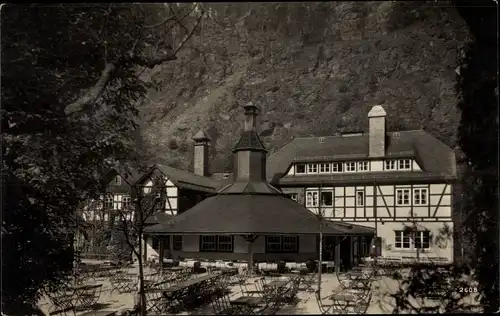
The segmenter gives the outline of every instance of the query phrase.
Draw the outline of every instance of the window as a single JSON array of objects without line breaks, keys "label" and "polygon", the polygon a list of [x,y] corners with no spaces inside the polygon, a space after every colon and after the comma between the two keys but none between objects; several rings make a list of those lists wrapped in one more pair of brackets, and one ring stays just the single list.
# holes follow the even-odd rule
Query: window
[{"label": "window", "polygon": [[328,173],[332,172],[330,170],[330,164],[327,163],[323,163],[319,165],[320,167],[319,173],[320,172],[321,173]]},{"label": "window", "polygon": [[152,237],[152,247],[153,249],[158,251],[160,248],[160,239],[157,237]]},{"label": "window", "polygon": [[305,174],[306,172],[306,168],[305,164],[296,164],[295,169],[295,173],[298,174]]},{"label": "window", "polygon": [[318,205],[318,192],[316,191],[309,191],[307,192],[306,193],[306,207],[317,207]]},{"label": "window", "polygon": [[114,201],[113,196],[106,196],[104,202],[104,209],[107,210],[113,209],[113,203]]},{"label": "window", "polygon": [[281,248],[281,240],[280,236],[266,236],[266,251],[267,253],[280,252]]},{"label": "window", "polygon": [[348,162],[344,164],[346,165],[345,170],[347,172],[352,172],[356,171],[356,163],[354,162]]},{"label": "window", "polygon": [[358,171],[368,171],[368,162],[358,162]]},{"label": "window", "polygon": [[341,163],[334,163],[333,162],[332,167],[333,172],[342,172],[343,170],[343,164]]},{"label": "window", "polygon": [[298,236],[266,236],[266,253],[293,253],[298,252],[299,246],[299,240]]},{"label": "window", "polygon": [[233,252],[233,237],[231,236],[204,235],[203,235],[200,238],[200,252]]},{"label": "window", "polygon": [[410,170],[411,168],[411,160],[409,159],[402,159],[400,160],[399,161],[399,170]]},{"label": "window", "polygon": [[122,203],[123,209],[126,209],[130,207],[131,205],[131,197],[127,195],[124,195],[122,198]]},{"label": "window", "polygon": [[120,185],[122,184],[121,177],[118,175],[117,175],[114,180],[114,184],[116,185]]},{"label": "window", "polygon": [[216,249],[216,237],[218,236],[212,235],[208,236],[200,236],[200,251],[215,251]]},{"label": "window", "polygon": [[287,194],[292,200],[297,201],[298,201],[298,194],[296,193],[290,193],[288,194]]},{"label": "window", "polygon": [[232,236],[217,236],[217,251],[232,252],[233,250],[233,243]]},{"label": "window", "polygon": [[360,190],[357,190],[356,193],[356,206],[364,206],[365,204],[365,192]]},{"label": "window", "polygon": [[182,251],[182,235],[173,235],[173,250],[180,251]]},{"label": "window", "polygon": [[429,249],[430,247],[430,232],[428,231],[418,231],[414,233],[415,239],[415,248],[424,249]]},{"label": "window", "polygon": [[428,196],[426,188],[415,188],[413,192],[414,201],[414,205],[427,205],[428,203],[427,196]]},{"label": "window", "polygon": [[396,170],[396,161],[394,160],[386,160],[384,166],[385,170]]},{"label": "window", "polygon": [[333,191],[331,190],[327,190],[325,191],[321,191],[321,206],[333,206]]},{"label": "window", "polygon": [[400,249],[409,249],[411,248],[410,237],[410,232],[408,231],[395,231],[395,248]]},{"label": "window", "polygon": [[318,164],[307,164],[307,173],[317,173],[318,171]]},{"label": "window", "polygon": [[410,189],[396,189],[396,205],[410,205]]}]

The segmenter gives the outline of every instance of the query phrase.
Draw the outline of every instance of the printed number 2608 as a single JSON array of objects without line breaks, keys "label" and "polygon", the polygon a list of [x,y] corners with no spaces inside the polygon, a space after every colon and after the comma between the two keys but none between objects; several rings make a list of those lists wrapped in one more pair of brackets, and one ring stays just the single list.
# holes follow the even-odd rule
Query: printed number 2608
[{"label": "printed number 2608", "polygon": [[460,293],[477,293],[478,291],[477,287],[460,287],[459,290]]}]

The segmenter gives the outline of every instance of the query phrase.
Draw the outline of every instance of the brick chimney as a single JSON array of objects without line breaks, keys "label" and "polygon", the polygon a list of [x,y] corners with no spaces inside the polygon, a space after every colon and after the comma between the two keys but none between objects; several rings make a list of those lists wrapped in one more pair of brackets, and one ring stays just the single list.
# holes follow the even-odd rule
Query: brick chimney
[{"label": "brick chimney", "polygon": [[368,114],[369,122],[369,158],[380,158],[385,156],[386,121],[386,113],[381,105],[377,105],[372,107]]},{"label": "brick chimney", "polygon": [[192,138],[195,142],[194,147],[194,153],[193,172],[198,175],[204,176],[208,176],[209,163],[209,159],[208,154],[209,150],[208,146],[211,139],[210,139],[202,129]]}]

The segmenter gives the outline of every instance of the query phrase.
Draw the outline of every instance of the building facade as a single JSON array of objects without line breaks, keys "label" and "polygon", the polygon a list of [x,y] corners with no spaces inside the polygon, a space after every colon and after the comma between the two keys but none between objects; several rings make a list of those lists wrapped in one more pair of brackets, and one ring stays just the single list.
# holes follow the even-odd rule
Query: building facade
[{"label": "building facade", "polygon": [[[269,158],[268,178],[292,198],[329,221],[349,223],[375,228],[377,236],[381,242],[381,252],[383,257],[424,257],[445,259],[449,262],[453,261],[452,189],[456,176],[456,164],[453,150],[428,133],[422,130],[391,132],[386,132],[385,111],[381,106],[374,106],[368,115],[369,125],[368,133],[354,133],[323,137],[296,138]],[[351,239],[346,246],[352,249],[351,253],[365,255],[371,240],[359,239]],[[333,252],[326,250],[324,259],[329,260]],[[328,248],[328,241],[324,246]]]}]

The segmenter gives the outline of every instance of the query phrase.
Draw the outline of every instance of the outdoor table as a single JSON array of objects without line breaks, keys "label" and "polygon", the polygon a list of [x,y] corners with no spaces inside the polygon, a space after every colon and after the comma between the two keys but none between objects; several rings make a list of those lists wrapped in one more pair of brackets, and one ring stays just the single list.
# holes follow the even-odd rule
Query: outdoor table
[{"label": "outdoor table", "polygon": [[160,314],[165,311],[164,310],[167,304],[164,299],[162,295],[163,291],[162,289],[149,288],[145,290],[146,300],[146,308],[148,312],[152,312],[153,314],[158,313],[156,314]]},{"label": "outdoor table", "polygon": [[100,289],[102,288],[102,284],[86,284],[84,285],[74,286],[69,289],[74,297],[75,301],[75,307],[78,307],[82,309],[89,309],[93,307],[98,301],[100,296]]},{"label": "outdoor table", "polygon": [[134,278],[121,277],[119,278],[114,279],[114,285],[112,291],[117,290],[121,293],[128,292],[132,291],[136,286],[136,279]]},{"label": "outdoor table", "polygon": [[183,267],[177,266],[179,267],[166,267],[162,269],[164,270],[173,272],[177,272],[185,270],[185,268]]},{"label": "outdoor table", "polygon": [[238,298],[230,301],[231,306],[236,308],[237,312],[233,313],[237,315],[242,314],[252,314],[252,310],[261,305],[265,304],[265,303],[262,297],[244,296],[242,296]]},{"label": "outdoor table", "polygon": [[163,295],[171,302],[179,302],[184,309],[194,303],[194,300],[199,298],[199,296],[203,291],[203,287],[206,286],[220,276],[220,274],[209,274],[207,275],[182,281],[174,285],[163,290]]},{"label": "outdoor table", "polygon": [[283,280],[276,280],[271,282],[270,282],[264,285],[266,287],[273,287],[277,288],[279,287],[283,287],[287,285],[289,281]]},{"label": "outdoor table", "polygon": [[114,316],[116,315],[116,311],[91,311],[80,315],[81,316]]},{"label": "outdoor table", "polygon": [[349,308],[350,307],[354,307],[356,304],[356,298],[354,295],[346,294],[333,294],[328,298],[333,301],[333,306],[332,306],[334,310],[339,311],[346,312]]}]

